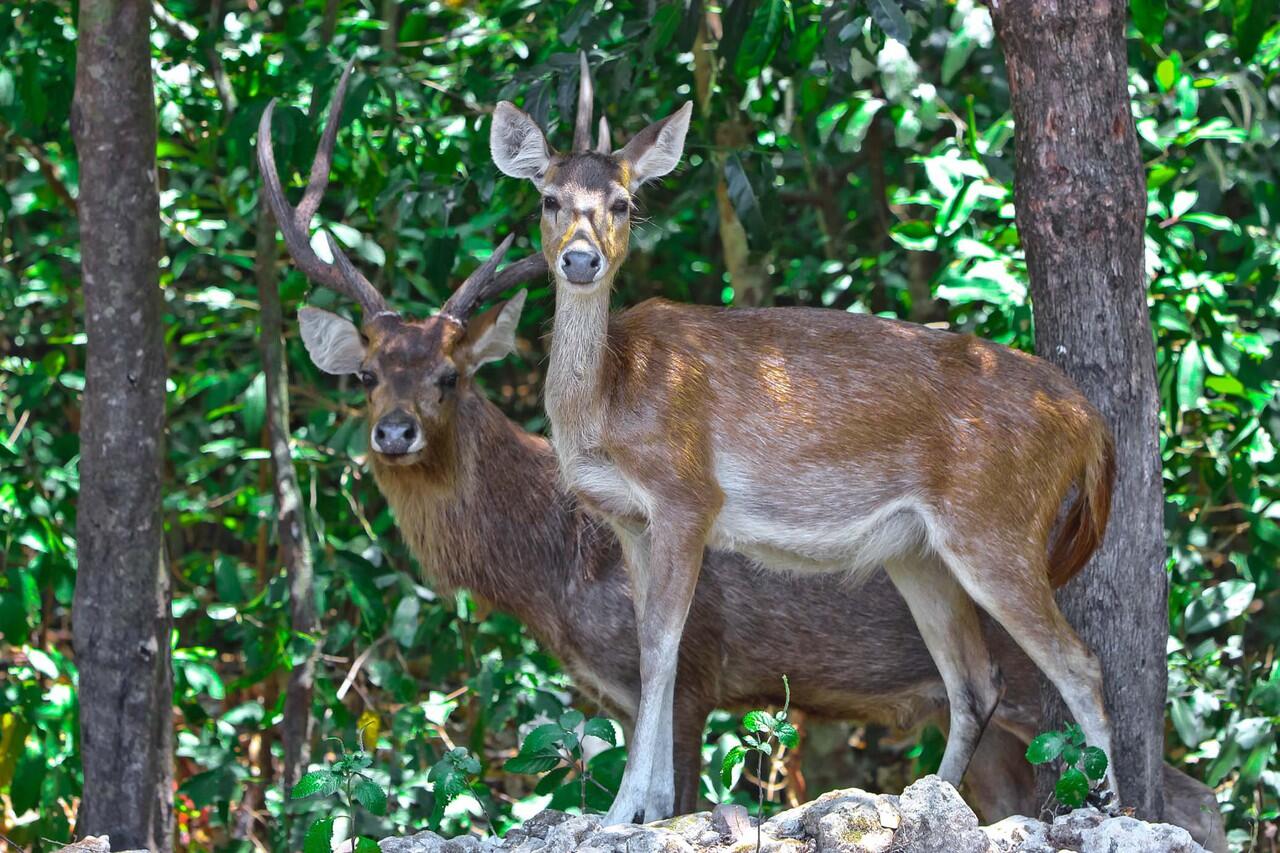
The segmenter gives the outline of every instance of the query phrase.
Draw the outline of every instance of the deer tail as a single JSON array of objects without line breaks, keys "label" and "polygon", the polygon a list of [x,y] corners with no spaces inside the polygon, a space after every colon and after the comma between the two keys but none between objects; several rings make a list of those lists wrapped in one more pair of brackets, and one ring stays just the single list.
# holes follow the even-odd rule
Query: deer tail
[{"label": "deer tail", "polygon": [[1077,493],[1051,547],[1049,558],[1049,579],[1055,589],[1065,584],[1081,570],[1102,541],[1108,520],[1115,472],[1115,446],[1111,432],[1099,417],[1096,430],[1097,440],[1077,480]]}]

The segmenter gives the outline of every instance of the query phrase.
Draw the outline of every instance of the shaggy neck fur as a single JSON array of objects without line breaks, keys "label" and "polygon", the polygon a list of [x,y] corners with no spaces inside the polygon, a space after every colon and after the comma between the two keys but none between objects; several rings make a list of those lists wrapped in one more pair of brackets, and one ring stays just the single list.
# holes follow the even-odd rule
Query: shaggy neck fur
[{"label": "shaggy neck fur", "polygon": [[562,463],[597,446],[601,427],[605,359],[608,353],[609,304],[612,280],[602,281],[592,293],[578,293],[573,285],[556,278],[556,305],[545,390],[546,407],[558,456]]},{"label": "shaggy neck fur", "polygon": [[526,623],[542,641],[555,648],[568,624],[563,611],[570,599],[564,593],[594,576],[602,559],[601,533],[575,506],[573,500],[557,487],[554,453],[544,440],[523,431],[507,419],[497,407],[476,393],[461,398],[451,426],[452,451],[429,455],[446,463],[393,466],[374,460],[373,469],[377,483],[390,504],[401,532],[424,571],[443,592],[464,587]]}]

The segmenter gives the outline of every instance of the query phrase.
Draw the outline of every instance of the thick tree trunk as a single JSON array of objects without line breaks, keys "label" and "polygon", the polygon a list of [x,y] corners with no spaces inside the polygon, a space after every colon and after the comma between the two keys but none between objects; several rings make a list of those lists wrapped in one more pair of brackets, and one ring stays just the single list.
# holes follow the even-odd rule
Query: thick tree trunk
[{"label": "thick tree trunk", "polygon": [[145,0],[81,0],[79,18],[77,73],[72,122],[80,163],[80,216],[82,271],[88,344],[81,433],[80,490],[77,527],[78,567],[73,620],[79,687],[84,793],[76,827],[79,835],[109,835],[117,847],[170,851],[173,832],[173,792],[169,585],[162,545],[161,494],[166,371],[163,344],[163,299],[158,285],[159,219],[156,180],[156,119],[150,65],[150,3]]},{"label": "thick tree trunk", "polygon": [[[1158,818],[1162,810],[1161,772],[1166,688],[1167,589],[1158,431],[1158,398],[1144,263],[1145,180],[1128,96],[1124,0],[992,0],[993,18],[1006,55],[1016,130],[1016,218],[1028,263],[1038,352],[1070,375],[1108,419],[1117,440],[1117,471],[1109,528],[1103,545],[1083,573],[1058,594],[1065,613],[1101,660],[1114,733],[1112,760],[1118,770],[1122,805],[1137,808],[1140,817]],[[1055,691],[1044,690],[1049,720],[1064,718]]]},{"label": "thick tree trunk", "polygon": [[[277,254],[276,229],[266,204],[260,205],[255,273],[260,305],[260,344],[266,382],[268,435],[274,476],[279,554],[289,580],[292,631],[312,636],[317,628],[311,550],[304,513],[303,500],[291,454],[290,440],[287,368],[282,338],[282,312],[275,269]],[[285,791],[290,790],[304,772],[309,761],[313,727],[312,696],[318,646],[312,645],[302,659],[290,670],[281,731],[284,750],[283,782]]]}]

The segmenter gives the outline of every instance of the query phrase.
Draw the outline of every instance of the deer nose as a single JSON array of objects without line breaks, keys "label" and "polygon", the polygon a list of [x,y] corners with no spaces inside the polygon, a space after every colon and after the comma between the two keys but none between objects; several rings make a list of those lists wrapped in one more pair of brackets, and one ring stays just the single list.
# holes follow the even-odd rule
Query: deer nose
[{"label": "deer nose", "polygon": [[561,264],[565,277],[571,282],[578,284],[587,284],[593,282],[600,271],[602,260],[600,256],[596,251],[573,250],[565,252],[561,258]]},{"label": "deer nose", "polygon": [[403,455],[421,448],[422,443],[416,420],[406,413],[398,411],[383,417],[375,425],[372,436],[372,446],[375,451],[390,456]]}]

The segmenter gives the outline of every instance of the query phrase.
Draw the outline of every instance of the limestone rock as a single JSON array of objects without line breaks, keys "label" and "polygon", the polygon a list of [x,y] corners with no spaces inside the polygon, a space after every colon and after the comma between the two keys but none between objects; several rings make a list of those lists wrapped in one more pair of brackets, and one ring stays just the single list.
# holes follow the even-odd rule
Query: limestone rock
[{"label": "limestone rock", "polygon": [[[1014,816],[984,828],[953,787],[933,775],[917,781],[898,796],[872,794],[856,789],[832,791],[807,804],[780,813],[765,821],[758,829],[762,853],[1063,853],[1207,853],[1185,830],[1165,824],[1152,824],[1126,817],[1111,817],[1090,808],[1056,818],[1051,825],[1029,817]],[[600,818],[544,811],[499,839],[480,839],[472,836],[448,840],[430,832],[381,841],[382,853],[628,853],[755,853],[758,827],[741,806],[722,806],[711,812],[700,812],[642,826],[601,826]],[[109,848],[85,848],[86,853],[109,853]]]},{"label": "limestone rock", "polygon": [[980,830],[977,817],[960,796],[956,788],[931,774],[910,785],[898,799],[897,808],[902,817],[902,824],[895,836],[897,847],[917,853],[987,853],[989,842],[986,835]]}]

